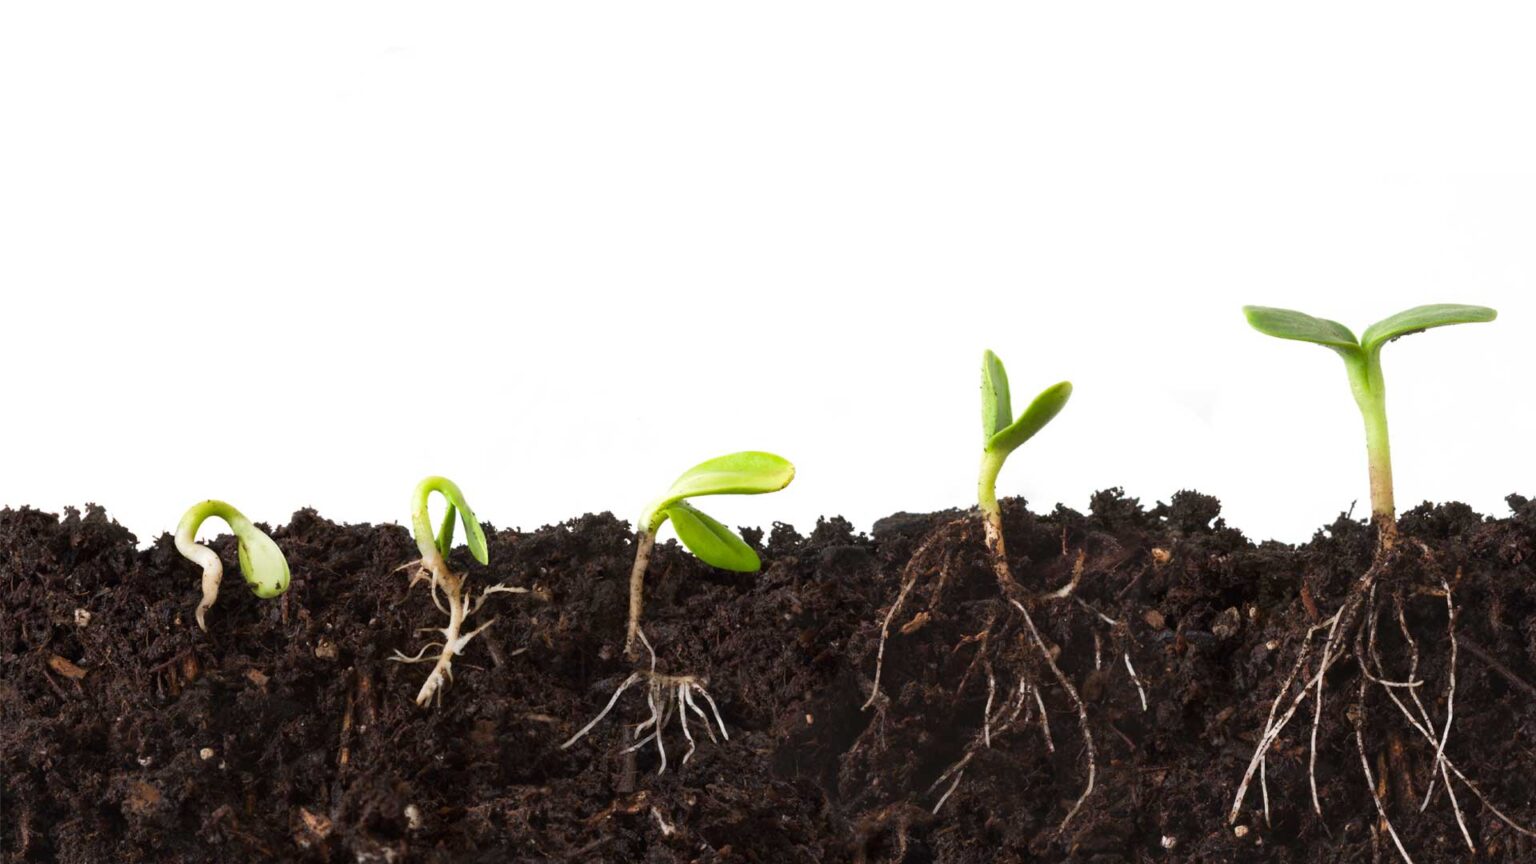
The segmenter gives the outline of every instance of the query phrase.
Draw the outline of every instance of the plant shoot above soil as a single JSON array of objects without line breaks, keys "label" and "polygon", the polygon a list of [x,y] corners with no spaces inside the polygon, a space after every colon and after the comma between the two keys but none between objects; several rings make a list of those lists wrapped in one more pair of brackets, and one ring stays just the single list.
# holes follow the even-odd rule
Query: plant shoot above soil
[{"label": "plant shoot above soil", "polygon": [[1403,336],[1446,325],[1493,321],[1498,313],[1489,307],[1457,304],[1434,304],[1414,307],[1370,325],[1359,339],[1343,324],[1292,310],[1257,306],[1244,306],[1244,313],[1254,330],[1278,338],[1309,342],[1331,348],[1343,359],[1352,391],[1364,421],[1368,458],[1373,522],[1377,528],[1380,549],[1390,549],[1396,537],[1396,521],[1384,386],[1380,356],[1383,345]]},{"label": "plant shoot above soil", "polygon": [[[488,564],[487,544],[482,528],[457,485],[444,477],[430,476],[421,481],[413,492],[411,503],[413,534],[422,557],[399,568],[416,567],[409,586],[427,578],[434,604],[450,618],[447,626],[439,630],[443,641],[428,643],[414,657],[397,652],[393,659],[405,663],[434,662],[433,669],[416,697],[417,704],[426,705],[436,696],[440,701],[442,688],[452,679],[452,657],[462,652],[471,639],[494,623],[495,618],[467,633],[461,632],[466,621],[493,593],[523,593],[527,590],[499,584],[486,588],[477,599],[465,590],[466,574],[452,572],[447,564],[447,556],[452,546],[456,518],[463,523],[466,545],[474,559],[483,565]],[[447,500],[446,515],[439,529],[434,535],[428,508],[429,498],[435,491]],[[426,653],[433,648],[439,649],[436,655]]]},{"label": "plant shoot above soil", "polygon": [[1072,393],[1072,383],[1064,381],[1051,386],[1038,395],[1016,420],[1012,415],[1009,384],[1003,362],[988,349],[983,356],[981,383],[982,421],[984,445],[978,487],[978,503],[984,517],[987,544],[995,559],[1003,560],[1005,570],[1000,572],[1001,578],[1006,572],[1001,512],[996,496],[996,480],[1003,465],[1010,454],[1046,426],[1064,408]]},{"label": "plant shoot above soil", "polygon": [[[1047,679],[1054,681],[1075,710],[1082,735],[1086,774],[1084,788],[1059,825],[1058,834],[1064,831],[1093,792],[1097,768],[1094,743],[1084,700],[1055,659],[1062,647],[1048,645],[1030,611],[1051,603],[1058,633],[1065,629],[1075,606],[1090,613],[1090,628],[1110,627],[1111,645],[1119,650],[1145,710],[1146,696],[1131,659],[1129,625],[1096,609],[1076,593],[1085,569],[1086,553],[1077,551],[1068,582],[1058,589],[1030,594],[1013,577],[1005,551],[1002,512],[996,493],[996,479],[1009,454],[1035,435],[1061,411],[1071,396],[1072,384],[1063,381],[1041,392],[1017,419],[1013,416],[1007,375],[1001,360],[989,350],[983,356],[981,385],[983,450],[978,487],[978,502],[989,561],[1000,595],[977,629],[948,651],[957,653],[964,644],[976,643],[974,657],[954,688],[954,697],[960,699],[969,681],[985,680],[986,696],[980,727],[958,760],[935,778],[925,794],[944,788],[931,810],[936,814],[960,784],[973,758],[992,747],[992,739],[1037,717],[1048,748],[1054,750],[1044,694]],[[935,575],[928,606],[896,631],[905,637],[939,616],[936,609],[962,556],[959,541],[974,535],[975,519],[963,516],[938,527],[921,540],[904,570],[900,588],[881,625],[870,694],[863,707],[885,712],[891,700],[880,690],[885,656],[894,623],[921,577]],[[1093,635],[1097,657],[1103,641],[1096,629]],[[1004,688],[1002,705],[994,710],[1000,686]],[[1062,534],[1062,556],[1068,556],[1067,536]]]},{"label": "plant shoot above soil", "polygon": [[208,517],[218,517],[226,522],[237,539],[239,564],[244,578],[256,596],[266,599],[277,597],[289,589],[290,571],[286,560],[276,543],[234,507],[222,501],[207,500],[191,507],[181,519],[175,537],[175,545],[182,556],[202,567],[202,596],[195,613],[198,626],[206,632],[205,613],[215,602],[223,574],[222,562],[213,550],[197,543],[195,539],[200,526]]},{"label": "plant shoot above soil", "polygon": [[738,572],[754,572],[762,566],[757,553],[736,533],[690,504],[687,499],[706,495],[771,493],[785,488],[794,478],[795,470],[791,463],[779,456],[767,452],[743,451],[708,460],[684,472],[665,493],[646,507],[636,524],[637,542],[635,562],[631,573],[629,615],[624,651],[632,659],[637,659],[645,573],[659,528],[670,519],[684,546],[705,563],[718,568]]},{"label": "plant shoot above soil", "polygon": [[644,577],[659,528],[670,519],[683,545],[707,565],[738,572],[754,572],[762,566],[758,555],[742,538],[721,523],[692,506],[686,499],[705,495],[769,493],[783,489],[792,481],[796,470],[786,459],[767,452],[743,451],[711,459],[684,472],[665,493],[646,507],[636,524],[636,555],[631,575],[629,613],[625,647],[628,658],[638,660],[638,648],[644,646],[649,656],[648,669],[634,671],[618,686],[601,712],[560,746],[566,750],[589,733],[614,708],[623,692],[644,681],[649,717],[631,729],[626,754],[654,741],[660,758],[658,774],[663,773],[668,765],[663,732],[675,711],[688,748],[681,761],[685,766],[695,749],[695,740],[688,724],[689,712],[694,713],[711,739],[717,740],[709,721],[694,696],[708,705],[723,738],[729,740],[728,732],[707,687],[707,676],[658,672],[656,654],[640,626]]}]

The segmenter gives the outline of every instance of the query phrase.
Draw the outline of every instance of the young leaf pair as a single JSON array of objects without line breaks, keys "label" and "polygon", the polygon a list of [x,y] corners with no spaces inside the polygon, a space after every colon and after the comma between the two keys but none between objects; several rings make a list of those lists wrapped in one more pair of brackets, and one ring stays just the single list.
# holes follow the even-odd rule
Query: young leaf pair
[{"label": "young leaf pair", "polygon": [[646,506],[636,524],[637,538],[636,558],[631,573],[629,615],[625,652],[633,658],[637,655],[643,599],[644,576],[657,534],[662,525],[670,520],[683,545],[704,562],[717,568],[739,572],[753,572],[761,567],[759,556],[739,535],[689,503],[688,499],[707,495],[771,493],[785,488],[794,478],[795,470],[791,463],[777,455],[758,451],[743,451],[707,460],[684,472],[665,493]]},{"label": "young leaf pair", "polygon": [[1442,326],[1493,321],[1497,311],[1483,306],[1455,304],[1436,304],[1413,307],[1370,325],[1358,339],[1343,324],[1292,310],[1258,306],[1243,307],[1248,321],[1256,331],[1278,338],[1315,343],[1333,350],[1343,359],[1351,389],[1365,424],[1373,521],[1378,527],[1379,546],[1384,550],[1392,548],[1396,532],[1392,471],[1385,400],[1385,389],[1380,357],[1382,346],[1398,338]]}]

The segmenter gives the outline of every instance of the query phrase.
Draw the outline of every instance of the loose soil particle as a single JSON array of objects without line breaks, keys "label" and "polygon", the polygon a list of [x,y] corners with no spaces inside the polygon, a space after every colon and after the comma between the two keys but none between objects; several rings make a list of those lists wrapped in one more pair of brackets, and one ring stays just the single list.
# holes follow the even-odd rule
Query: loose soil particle
[{"label": "loose soil particle", "polygon": [[[1342,516],[1304,545],[1254,544],[1222,522],[1215,499],[1187,492],[1148,510],[1114,490],[1095,495],[1090,512],[1029,513],[1017,499],[1003,505],[1013,574],[1031,592],[1060,587],[1083,555],[1082,600],[1128,625],[1113,634],[1076,602],[1042,607],[1035,615],[1063,670],[1084,696],[1098,753],[1096,791],[1063,835],[1056,829],[1086,782],[1077,711],[1050,677],[1040,679],[1055,751],[1048,749],[1037,719],[994,737],[935,816],[933,783],[977,735],[988,693],[983,676],[965,676],[975,634],[999,607],[979,530],[957,537],[938,602],[929,578],[891,629],[878,705],[866,711],[881,623],[915,547],[962,512],[887,517],[867,537],[830,518],[803,537],[786,525],[746,533],[766,562],[757,575],[710,570],[671,543],[658,545],[648,579],[646,628],[663,672],[706,675],[732,739],[701,743],[686,767],[679,727],[668,726],[669,769],[658,777],[655,748],[621,755],[624,727],[648,716],[642,691],[627,692],[610,718],[567,751],[557,746],[598,712],[630,670],[621,653],[633,535],[608,513],[530,532],[490,531],[490,567],[455,556],[477,586],[506,582],[534,593],[494,595],[481,615],[497,622],[470,644],[440,707],[425,711],[411,702],[427,667],[390,662],[396,650],[413,655],[444,621],[424,590],[406,591],[414,545],[402,526],[336,525],[305,509],[272,533],[291,561],[293,587],[281,600],[260,601],[229,579],[201,634],[192,622],[198,573],[163,535],[147,550],[96,507],[58,517],[30,509],[0,511],[0,858],[6,861],[469,861],[1336,862],[1396,860],[1362,776],[1349,714],[1358,678],[1352,661],[1330,673],[1316,769],[1326,820],[1312,815],[1307,780],[1308,705],[1267,760],[1272,824],[1265,825],[1257,783],[1235,830],[1225,814],[1304,628],[1333,609],[1371,559],[1370,529]],[[1456,721],[1446,752],[1515,820],[1536,825],[1536,578],[1536,505],[1511,495],[1512,518],[1486,520],[1460,504],[1418,507],[1401,517],[1406,553],[1390,584],[1411,587],[1459,577]],[[1444,792],[1418,813],[1434,754],[1379,694],[1365,700],[1366,745],[1392,821],[1418,864],[1468,859]],[[1441,722],[1448,645],[1444,599],[1412,596],[1406,614],[1420,644],[1424,699]],[[1536,862],[1536,846],[1457,789],[1482,861]],[[1406,642],[1383,636],[1387,667],[1407,675]],[[1128,650],[1146,692],[1146,710],[1119,657]],[[232,569],[235,543],[225,536],[212,544]]]}]

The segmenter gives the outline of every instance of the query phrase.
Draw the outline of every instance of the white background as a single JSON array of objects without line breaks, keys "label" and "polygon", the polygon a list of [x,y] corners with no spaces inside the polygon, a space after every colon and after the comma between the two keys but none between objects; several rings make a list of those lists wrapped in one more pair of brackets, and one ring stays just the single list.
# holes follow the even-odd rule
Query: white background
[{"label": "white background", "polygon": [[1367,494],[1362,435],[1340,362],[1323,348],[1262,338],[1242,322],[1243,302],[1297,307],[1355,327],[1424,301],[1496,305],[1499,321],[1418,335],[1385,349],[1399,506],[1454,498],[1501,516],[1508,491],[1536,494],[1532,376],[1536,355],[1536,20],[1512,7],[1460,4],[764,4],[7,4],[0,13],[1,503],[50,509],[96,501],[147,542],[201,497],[224,497],[259,521],[280,522],[304,504],[343,521],[405,521],[409,491],[428,472],[456,478],[484,520],[525,529],[608,508],[627,518],[692,462],[735,449],[774,449],[798,463],[798,480],[778,496],[709,502],[728,524],[813,523],[817,514],[846,514],[862,529],[889,512],[963,506],[975,499],[978,356],[990,346],[1008,362],[1018,404],[1062,377],[1078,387],[1069,408],[1003,470],[999,493],[1084,509],[1093,490],[1118,484],[1149,503],[1189,486],[1221,497],[1229,521],[1256,537],[1298,541]]}]

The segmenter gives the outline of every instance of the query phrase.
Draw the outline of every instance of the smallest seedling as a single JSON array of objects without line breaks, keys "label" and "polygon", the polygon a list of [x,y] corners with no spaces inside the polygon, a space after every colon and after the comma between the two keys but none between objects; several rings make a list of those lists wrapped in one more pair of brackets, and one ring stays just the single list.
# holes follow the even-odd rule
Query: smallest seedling
[{"label": "smallest seedling", "polygon": [[242,574],[255,595],[266,600],[279,596],[289,588],[290,571],[285,558],[276,543],[238,510],[223,501],[207,500],[191,507],[182,518],[175,536],[176,547],[184,557],[203,568],[202,596],[195,613],[198,626],[206,632],[205,613],[215,603],[223,574],[222,562],[213,550],[196,542],[196,535],[202,523],[209,517],[219,517],[228,524],[238,543],[238,556]]}]

